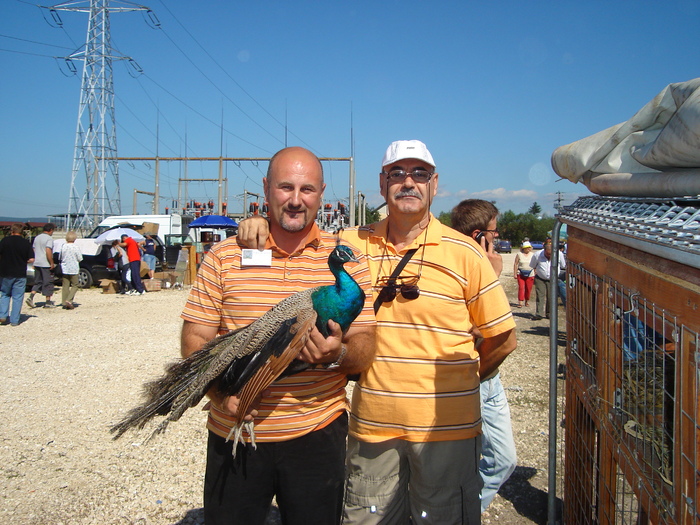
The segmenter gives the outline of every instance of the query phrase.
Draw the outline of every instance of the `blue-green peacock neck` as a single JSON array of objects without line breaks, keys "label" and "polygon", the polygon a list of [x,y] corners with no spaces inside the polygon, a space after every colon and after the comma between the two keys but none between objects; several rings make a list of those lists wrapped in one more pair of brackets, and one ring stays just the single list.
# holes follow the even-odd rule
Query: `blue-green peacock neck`
[{"label": "blue-green peacock neck", "polygon": [[343,265],[347,262],[357,262],[350,248],[340,244],[329,256],[329,268],[335,278],[335,284],[318,288],[312,295],[313,306],[318,315],[316,322],[317,327],[324,337],[328,337],[328,320],[332,319],[340,325],[343,332],[347,331],[351,323],[359,314],[364,306],[365,294],[361,288],[347,272]]}]

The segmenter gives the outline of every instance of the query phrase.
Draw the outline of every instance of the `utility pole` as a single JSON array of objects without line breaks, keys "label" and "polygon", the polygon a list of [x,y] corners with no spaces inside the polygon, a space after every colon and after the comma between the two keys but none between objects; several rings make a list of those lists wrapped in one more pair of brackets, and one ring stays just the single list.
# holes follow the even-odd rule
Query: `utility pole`
[{"label": "utility pole", "polygon": [[[158,214],[159,204],[159,177],[160,179],[159,163],[158,159],[159,155],[159,108],[158,111],[156,138],[156,149],[155,172],[155,189],[153,202],[152,209],[152,214]],[[133,212],[136,214],[136,211]]]},{"label": "utility pole", "polygon": [[[155,202],[156,193],[155,192],[151,192],[134,189],[133,200],[133,212],[131,212],[135,215],[138,214],[137,207],[137,194],[143,194],[148,195],[153,197]],[[157,214],[157,212],[154,208],[153,215]]]},{"label": "utility pole", "polygon": [[[220,153],[219,162],[218,185],[218,194],[217,212],[219,215],[223,215],[223,209],[224,209],[222,193],[224,180],[223,177],[223,166],[224,164],[223,145],[224,127],[223,118],[223,106],[222,109],[221,123],[220,138]],[[228,197],[228,194],[225,195]]]},{"label": "utility pole", "polygon": [[563,196],[562,191],[557,191],[559,192],[556,192],[557,197],[554,204],[554,207],[558,212],[562,206]]},{"label": "utility pole", "polygon": [[358,204],[358,218],[356,226],[364,226],[366,222],[366,198],[363,193],[358,191],[358,196],[357,200]]},{"label": "utility pole", "polygon": [[255,197],[256,197],[256,202],[260,201],[261,195],[259,194],[250,192],[246,190],[244,190],[244,196],[243,194],[244,199],[243,204],[243,217],[244,219],[248,217],[248,213],[247,200],[248,195]]},{"label": "utility pole", "polygon": [[153,20],[153,16],[148,8],[130,2],[118,1],[119,6],[109,7],[110,0],[90,0],[86,1],[66,1],[50,7],[56,21],[61,25],[56,11],[89,13],[87,36],[85,48],[65,58],[69,62],[79,59],[83,61],[81,89],[68,208],[66,223],[68,229],[86,230],[98,223],[106,216],[121,213],[121,205],[118,168],[112,61],[126,59],[137,69],[141,71],[130,57],[114,56],[111,44],[110,25],[110,12],[147,11]]},{"label": "utility pole", "polygon": [[350,145],[351,153],[349,161],[349,226],[353,227],[359,224],[356,220],[355,185],[355,176],[356,178],[354,163],[355,154],[354,147],[354,136],[353,115],[352,104],[351,107],[351,113],[350,117],[351,122],[350,131]]}]

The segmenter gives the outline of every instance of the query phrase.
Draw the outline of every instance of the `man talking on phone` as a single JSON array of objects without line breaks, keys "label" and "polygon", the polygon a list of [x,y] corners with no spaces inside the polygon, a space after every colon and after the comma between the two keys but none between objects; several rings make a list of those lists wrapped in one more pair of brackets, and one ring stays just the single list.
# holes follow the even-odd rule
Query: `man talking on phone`
[{"label": "man talking on phone", "polygon": [[[480,387],[482,423],[482,448],[479,469],[484,484],[481,491],[481,508],[482,514],[490,504],[501,486],[505,483],[517,466],[517,460],[508,402],[500,377],[499,369],[497,368],[481,379]],[[484,250],[495,271],[496,275],[500,276],[503,266],[502,256],[494,250],[494,242],[500,237],[497,229],[498,209],[490,202],[478,199],[468,199],[459,203],[452,211],[451,219],[452,225],[456,230],[475,239]]]}]

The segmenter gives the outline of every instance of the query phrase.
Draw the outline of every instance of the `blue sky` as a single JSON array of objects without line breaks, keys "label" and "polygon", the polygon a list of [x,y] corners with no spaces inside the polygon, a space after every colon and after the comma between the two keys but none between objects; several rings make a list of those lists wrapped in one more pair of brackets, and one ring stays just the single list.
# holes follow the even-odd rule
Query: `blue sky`
[{"label": "blue sky", "polygon": [[[366,194],[370,205],[379,206],[378,175],[382,154],[392,140],[416,138],[426,142],[436,161],[440,185],[433,212],[447,211],[465,197],[495,200],[499,209],[524,213],[535,200],[551,216],[558,191],[566,205],[588,190],[558,177],[550,167],[552,150],[628,119],[666,85],[700,76],[699,1],[434,1],[223,1],[152,0],[147,4],[161,25],[155,29],[141,13],[111,14],[112,44],[117,52],[135,59],[144,74],[132,76],[125,60],[113,62],[118,152],[121,157],[155,156],[157,128],[159,156],[240,157],[268,157],[286,144],[307,146],[321,157],[348,157],[351,153],[351,122],[355,148],[356,189]],[[59,12],[63,25],[57,28],[50,12],[24,0],[4,0],[0,9],[0,100],[0,216],[35,217],[67,211],[82,70],[71,76],[61,59],[85,43],[87,14]],[[266,163],[227,165],[229,212],[241,211],[243,191],[261,193]],[[120,162],[122,213],[131,213],[134,190],[154,191],[154,164]],[[330,202],[348,198],[348,164],[326,163],[326,197]],[[177,198],[181,163],[161,164],[160,212]],[[218,197],[216,183],[190,182],[187,196],[204,201]],[[216,178],[217,163],[188,163],[188,178]],[[138,213],[150,213],[149,197],[138,195]]]}]

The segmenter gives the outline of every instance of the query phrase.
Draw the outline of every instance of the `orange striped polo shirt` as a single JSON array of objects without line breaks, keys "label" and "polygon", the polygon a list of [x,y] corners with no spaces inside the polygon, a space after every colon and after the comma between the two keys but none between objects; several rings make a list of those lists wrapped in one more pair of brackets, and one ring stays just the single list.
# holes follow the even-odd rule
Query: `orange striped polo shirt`
[{"label": "orange striped polo shirt", "polygon": [[[266,247],[273,250],[272,266],[241,266],[242,248],[233,237],[215,245],[205,256],[181,317],[187,321],[218,327],[220,334],[248,325],[280,301],[296,292],[316,286],[335,283],[326,260],[336,245],[336,237],[321,231],[314,225],[301,251],[290,255],[277,248],[271,236]],[[346,376],[320,367],[277,380],[270,386],[271,394],[262,399],[254,424],[257,442],[283,441],[299,437],[326,425],[348,408],[345,390],[347,382]],[[375,322],[372,306],[370,275],[365,257],[355,247],[350,246],[361,263],[347,263],[345,268],[366,293],[365,306],[353,325],[373,326]],[[226,437],[233,424],[233,420],[211,403],[207,427],[219,436]]]},{"label": "orange striped polo shirt", "polygon": [[[422,234],[399,254],[386,239],[387,221],[343,232],[342,241],[355,245],[367,255],[374,282],[391,274],[405,252],[414,247],[419,247],[402,272],[402,276],[419,275],[420,296],[408,301],[399,292],[392,302],[383,303],[377,314],[377,339],[376,358],[369,370],[363,373],[353,392],[350,425],[351,434],[362,441],[379,442],[394,438],[415,442],[443,441],[471,438],[481,433],[479,359],[471,332],[473,326],[478,327],[485,337],[492,337],[515,327],[507,297],[484,253],[472,239],[444,225],[432,216],[426,234]],[[375,294],[382,288],[375,284]]]}]

